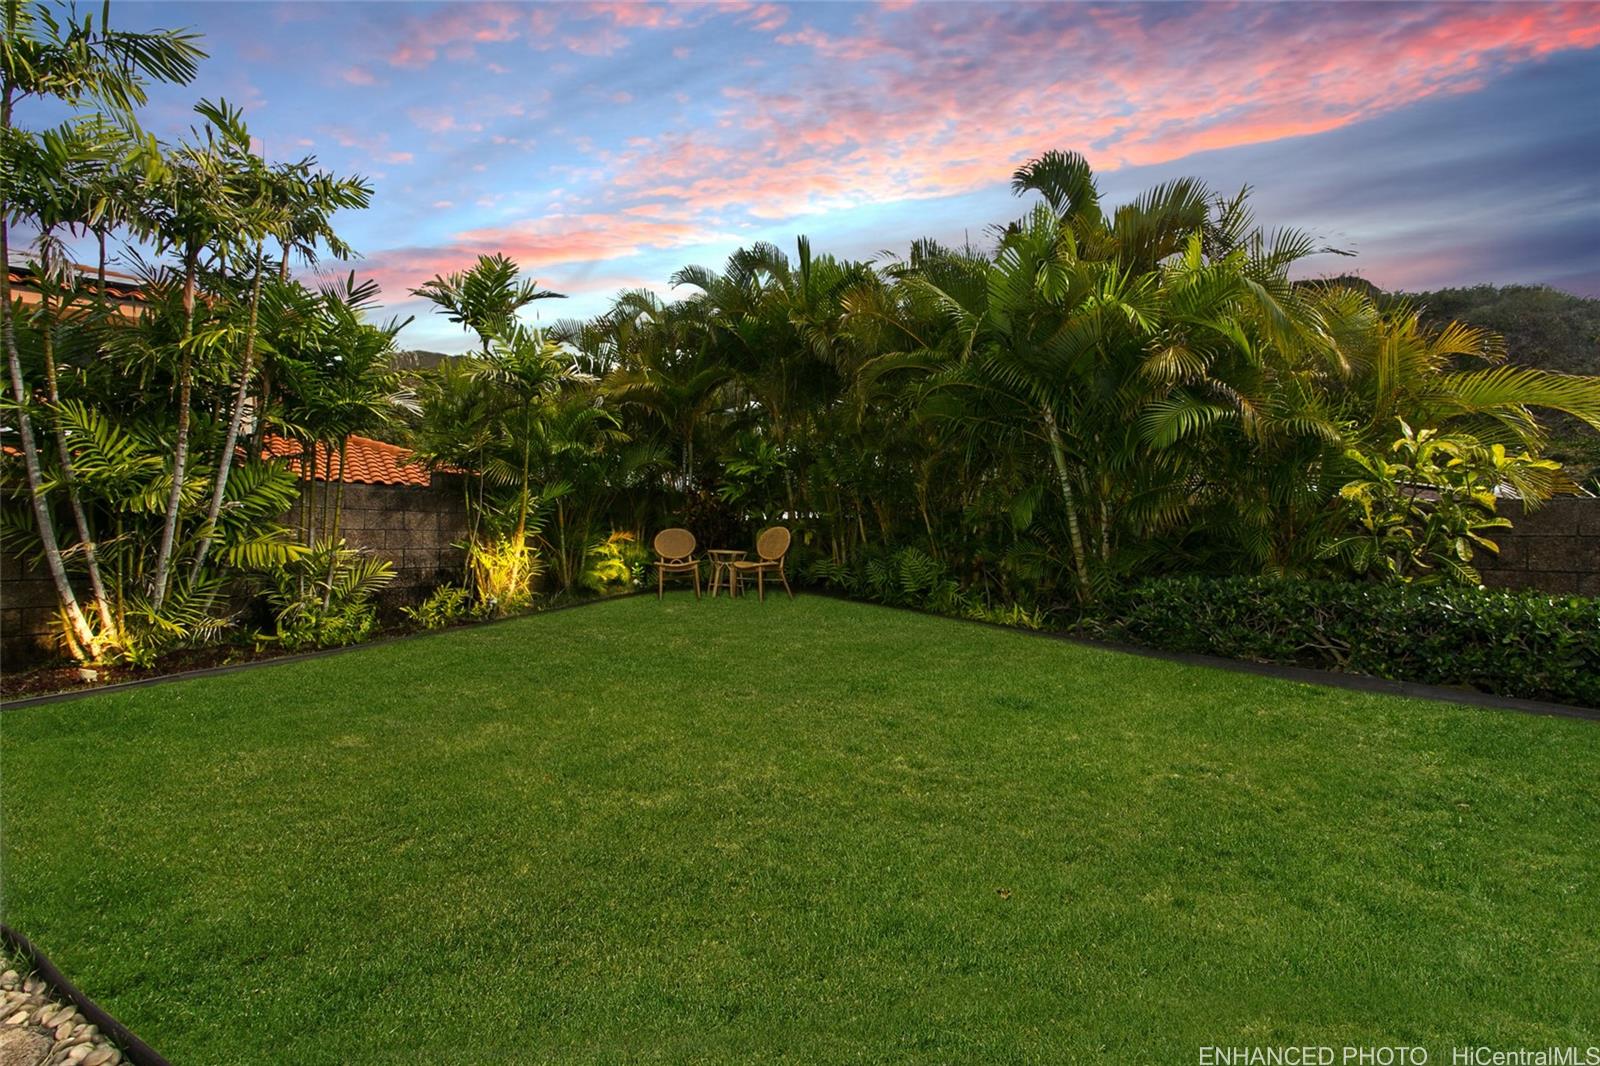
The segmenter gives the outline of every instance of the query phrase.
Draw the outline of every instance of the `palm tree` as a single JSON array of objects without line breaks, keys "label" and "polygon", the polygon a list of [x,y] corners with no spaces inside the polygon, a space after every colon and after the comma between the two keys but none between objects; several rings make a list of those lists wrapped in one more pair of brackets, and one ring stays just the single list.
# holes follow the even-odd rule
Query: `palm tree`
[{"label": "palm tree", "polygon": [[190,139],[173,153],[157,179],[148,184],[147,199],[134,228],[153,243],[158,252],[177,251],[181,267],[184,326],[175,350],[177,419],[173,458],[173,484],[166,506],[164,527],[153,574],[152,603],[159,610],[166,595],[181,514],[182,487],[188,463],[195,365],[194,328],[198,285],[204,256],[209,252],[215,265],[225,265],[231,253],[250,246],[250,227],[261,228],[261,215],[256,202],[263,192],[250,154],[250,138],[240,112],[223,102],[203,101],[194,108],[203,120]]},{"label": "palm tree", "polygon": [[503,255],[481,255],[474,265],[466,271],[437,276],[412,291],[411,295],[429,300],[452,321],[478,334],[482,350],[488,352],[492,338],[505,333],[513,326],[518,310],[537,300],[563,298],[563,294],[540,289],[534,280],[520,280],[521,269],[514,261]]},{"label": "palm tree", "polygon": [[692,305],[668,305],[646,290],[619,293],[610,312],[598,321],[607,339],[610,369],[602,383],[603,394],[625,408],[635,408],[657,421],[670,436],[679,453],[679,490],[688,491],[695,478],[696,438],[711,411],[720,401],[723,386],[732,378],[732,369],[715,359],[703,322]]},{"label": "palm tree", "polygon": [[13,141],[10,159],[13,177],[11,210],[36,225],[36,275],[41,300],[36,316],[48,405],[46,418],[52,425],[61,484],[73,517],[90,591],[101,626],[97,638],[100,648],[110,648],[116,630],[111,604],[101,573],[95,539],[76,482],[66,429],[54,416],[62,401],[55,345],[59,319],[75,296],[78,277],[57,232],[93,223],[98,210],[103,174],[132,153],[123,130],[95,115]]},{"label": "palm tree", "polygon": [[[314,157],[269,169],[250,155],[242,161],[242,185],[247,194],[239,208],[241,234],[254,242],[250,260],[252,277],[242,344],[243,353],[226,432],[217,465],[210,502],[189,575],[193,581],[203,568],[226,493],[228,478],[233,467],[238,438],[253,381],[259,313],[265,268],[263,243],[269,235],[279,239],[285,254],[280,266],[279,283],[284,284],[290,250],[295,250],[314,262],[316,240],[322,239],[339,259],[348,258],[354,251],[336,236],[328,222],[333,211],[341,207],[366,205],[371,191],[359,178],[339,179],[316,170]],[[264,411],[268,398],[264,386],[260,407]],[[266,419],[258,417],[258,424],[264,426]]]},{"label": "palm tree", "polygon": [[[131,108],[145,102],[145,85],[151,80],[184,84],[193,79],[202,53],[190,32],[165,30],[143,33],[113,30],[108,26],[109,6],[98,23],[91,14],[62,24],[49,9],[21,0],[3,0],[0,16],[0,136],[10,154],[15,143],[13,120],[15,104],[28,97],[50,97],[75,105],[91,101],[111,110],[116,120],[131,131],[137,131]],[[6,349],[10,382],[18,407],[17,421],[32,508],[46,563],[71,631],[81,651],[93,658],[98,646],[67,577],[48,504],[29,408],[32,396],[20,368],[11,305],[9,227],[16,213],[9,181],[0,193],[0,336]]]}]

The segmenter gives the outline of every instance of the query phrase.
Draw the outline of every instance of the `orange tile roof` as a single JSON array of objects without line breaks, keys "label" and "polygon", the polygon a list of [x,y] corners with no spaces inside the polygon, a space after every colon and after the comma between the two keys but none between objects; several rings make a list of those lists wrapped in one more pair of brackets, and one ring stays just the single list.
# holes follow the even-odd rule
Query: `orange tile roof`
[{"label": "orange tile roof", "polygon": [[[431,475],[428,469],[413,459],[414,454],[410,449],[352,434],[348,439],[345,451],[346,469],[342,469],[339,449],[317,444],[312,468],[314,480],[332,481],[343,480],[347,483],[356,483],[426,487],[431,484]],[[301,471],[302,447],[299,442],[278,436],[268,436],[263,443],[266,455],[288,459],[291,469]]]}]

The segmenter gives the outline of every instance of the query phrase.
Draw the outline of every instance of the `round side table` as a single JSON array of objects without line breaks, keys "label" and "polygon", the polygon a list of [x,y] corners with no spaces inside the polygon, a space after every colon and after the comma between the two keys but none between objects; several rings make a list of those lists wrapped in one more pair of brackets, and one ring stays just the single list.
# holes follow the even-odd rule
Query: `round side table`
[{"label": "round side table", "polygon": [[744,559],[748,552],[741,550],[713,549],[706,552],[712,564],[712,571],[710,597],[715,598],[719,584],[729,592],[730,598],[736,594],[736,586],[733,579],[733,567],[735,563]]}]

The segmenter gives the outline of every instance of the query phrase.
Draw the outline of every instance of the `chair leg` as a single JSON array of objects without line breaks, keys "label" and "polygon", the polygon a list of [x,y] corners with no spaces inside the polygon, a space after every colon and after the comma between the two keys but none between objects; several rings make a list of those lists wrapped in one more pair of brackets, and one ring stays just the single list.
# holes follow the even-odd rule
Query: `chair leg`
[{"label": "chair leg", "polygon": [[791,600],[793,599],[793,594],[786,577],[785,569],[781,564],[778,573],[786,592]]},{"label": "chair leg", "polygon": [[698,601],[701,597],[701,586],[699,569],[697,565],[691,572],[696,598]]},{"label": "chair leg", "polygon": [[758,582],[758,601],[764,603],[764,577],[765,569],[757,570]]},{"label": "chair leg", "polygon": [[658,566],[658,602],[662,599],[664,592],[664,569]]}]

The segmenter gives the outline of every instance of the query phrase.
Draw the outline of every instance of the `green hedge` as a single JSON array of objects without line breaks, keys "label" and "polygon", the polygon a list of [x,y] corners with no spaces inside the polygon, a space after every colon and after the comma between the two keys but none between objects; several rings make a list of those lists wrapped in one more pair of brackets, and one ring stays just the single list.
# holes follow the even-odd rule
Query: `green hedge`
[{"label": "green hedge", "polygon": [[1437,685],[1466,686],[1496,694],[1600,707],[1600,598],[1474,588],[1396,586],[1242,578],[1181,577],[1150,581],[1110,596],[1082,625],[1089,635],[1167,650],[1203,653],[1253,661],[1308,666]]}]

